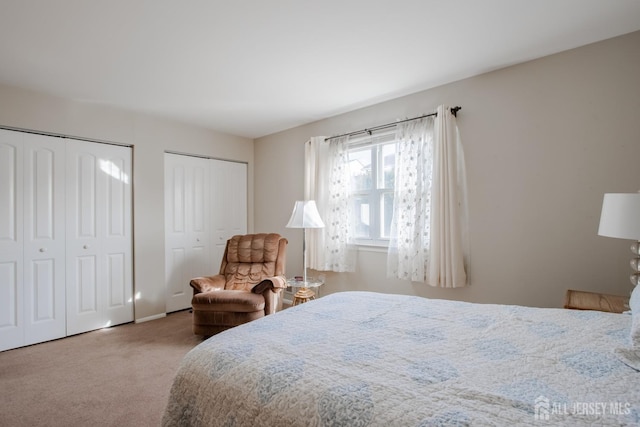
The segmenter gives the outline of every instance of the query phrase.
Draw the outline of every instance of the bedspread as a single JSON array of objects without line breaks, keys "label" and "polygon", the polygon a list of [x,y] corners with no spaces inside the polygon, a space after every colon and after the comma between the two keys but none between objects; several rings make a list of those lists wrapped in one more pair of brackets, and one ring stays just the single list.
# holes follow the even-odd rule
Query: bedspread
[{"label": "bedspread", "polygon": [[625,314],[470,303],[366,292],[341,292],[302,304],[213,336],[185,355],[174,381],[163,421],[164,426],[405,426],[464,425],[640,425],[640,373],[617,360],[612,350],[628,345],[631,316]]}]

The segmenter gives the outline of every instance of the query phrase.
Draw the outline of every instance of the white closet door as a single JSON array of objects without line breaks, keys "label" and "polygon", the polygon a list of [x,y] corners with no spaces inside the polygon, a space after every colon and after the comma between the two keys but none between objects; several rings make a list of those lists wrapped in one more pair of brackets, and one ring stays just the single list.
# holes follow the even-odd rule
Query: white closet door
[{"label": "white closet door", "polygon": [[167,313],[191,307],[192,290],[189,285],[190,278],[217,273],[219,265],[212,265],[210,254],[210,168],[208,159],[165,153],[165,249],[166,307]]},{"label": "white closet door", "polygon": [[131,148],[69,140],[67,144],[67,228],[67,335],[133,321],[131,218]]},{"label": "white closet door", "polygon": [[103,290],[105,317],[110,326],[134,321],[133,309],[134,305],[133,286],[132,225],[132,180],[131,148],[103,144],[100,167],[105,184],[105,193],[102,198],[106,217],[102,226],[102,262],[104,266],[106,275],[103,279]]},{"label": "white closet door", "polygon": [[22,285],[23,281],[23,202],[22,181],[23,149],[22,144],[15,136],[14,132],[0,130],[0,351],[21,346],[24,342],[23,318],[24,314]]},{"label": "white closet door", "polygon": [[214,260],[222,260],[227,241],[231,236],[247,234],[247,164],[235,162],[218,160],[212,160],[212,189],[211,193],[213,234],[212,239],[212,256]]},{"label": "white closet door", "polygon": [[28,134],[24,134],[24,251],[24,305],[25,345],[63,337],[66,333],[65,302],[65,207],[64,201],[65,157],[65,142],[59,138]]},{"label": "white closet door", "polygon": [[0,350],[36,343],[65,336],[65,282],[64,177],[65,147],[64,142],[57,138],[11,131],[0,130],[0,305]]}]

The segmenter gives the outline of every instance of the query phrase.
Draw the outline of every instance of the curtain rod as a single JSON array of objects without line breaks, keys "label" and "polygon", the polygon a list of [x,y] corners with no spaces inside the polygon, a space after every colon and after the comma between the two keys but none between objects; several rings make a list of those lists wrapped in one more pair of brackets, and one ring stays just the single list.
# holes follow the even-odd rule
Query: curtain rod
[{"label": "curtain rod", "polygon": [[[426,114],[417,117],[401,120],[391,123],[375,126],[371,128],[367,128],[360,130],[338,135],[325,138],[325,141],[341,137],[348,136],[353,136],[364,133],[371,135],[372,132],[392,127],[397,125],[397,124],[432,116],[437,116],[437,112],[434,113]],[[452,114],[457,118],[457,112],[463,107],[458,106],[450,108]]]}]

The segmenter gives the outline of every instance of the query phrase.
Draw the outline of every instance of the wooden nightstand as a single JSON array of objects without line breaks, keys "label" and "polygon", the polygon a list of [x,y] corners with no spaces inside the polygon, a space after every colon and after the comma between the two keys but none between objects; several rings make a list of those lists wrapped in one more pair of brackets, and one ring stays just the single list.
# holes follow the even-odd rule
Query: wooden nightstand
[{"label": "wooden nightstand", "polygon": [[567,290],[564,307],[568,309],[593,310],[608,312],[619,313],[629,310],[629,297],[618,296],[598,293],[574,290]]}]

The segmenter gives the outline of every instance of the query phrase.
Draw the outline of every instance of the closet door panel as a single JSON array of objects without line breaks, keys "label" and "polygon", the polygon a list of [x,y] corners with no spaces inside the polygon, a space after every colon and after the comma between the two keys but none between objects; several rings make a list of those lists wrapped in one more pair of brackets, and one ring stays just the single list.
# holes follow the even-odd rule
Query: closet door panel
[{"label": "closet door panel", "polygon": [[53,151],[49,149],[37,149],[29,150],[29,156],[27,161],[30,162],[27,178],[30,194],[29,200],[31,209],[28,213],[33,221],[32,234],[33,239],[44,240],[54,240],[54,202],[55,168],[55,155]]},{"label": "closet door panel", "polygon": [[227,203],[224,186],[228,184],[224,169],[225,162],[217,160],[212,160],[212,168],[211,172],[212,176],[211,199],[213,208],[211,213],[212,233],[212,258],[222,260],[227,240],[231,237],[228,233],[225,223],[226,213],[230,207],[231,203]]},{"label": "closet door panel", "polygon": [[208,196],[207,191],[209,187],[207,182],[209,175],[207,172],[208,165],[202,162],[197,162],[200,163],[192,169],[193,176],[192,179],[193,180],[190,197],[191,197],[191,207],[190,212],[191,216],[192,232],[196,234],[205,232],[207,228],[206,223],[208,220],[206,207]]},{"label": "closet door panel", "polygon": [[75,217],[73,223],[74,224],[73,237],[76,239],[93,239],[94,242],[97,237],[96,223],[98,223],[96,201],[97,184],[96,180],[97,160],[96,156],[90,153],[82,152],[74,156],[73,164],[71,165],[72,177],[70,184],[72,185],[71,192],[72,201],[74,209],[68,214]]},{"label": "closet door panel", "polygon": [[[92,319],[87,319],[87,316],[99,316],[100,308],[98,304],[98,286],[97,277],[98,277],[96,256],[92,255],[80,256],[75,257],[75,280],[74,284],[76,288],[75,298],[76,300],[76,306],[75,315],[79,317],[86,317],[80,320],[84,322],[88,322]],[[70,333],[76,333],[72,328]],[[95,325],[101,326],[100,322]],[[79,327],[80,331],[84,328]]]},{"label": "closet door panel", "polygon": [[165,153],[165,267],[166,311],[170,312],[179,310],[189,307],[190,301],[190,294],[188,282],[189,245],[187,220],[188,216],[187,196],[189,189],[187,172],[189,159],[184,156]]},{"label": "closet door panel", "polygon": [[0,130],[0,241],[4,245],[18,244],[18,234],[22,232],[19,221],[22,217],[21,210],[22,205],[20,196],[21,192],[22,170],[21,166],[22,152],[22,144],[15,141],[7,135],[7,131]]},{"label": "closet door panel", "polygon": [[245,234],[247,230],[247,165],[243,163],[226,162],[227,176],[229,176],[232,184],[230,184],[231,191],[227,195],[231,201],[231,208],[227,219],[229,230],[232,234]]},{"label": "closet door panel", "polygon": [[21,139],[16,137],[14,132],[0,130],[0,351],[24,345],[24,334],[23,319],[24,315],[23,286],[23,273],[24,267],[23,254],[24,250],[23,231],[23,173],[22,169],[23,159],[23,145]]},{"label": "closet door panel", "polygon": [[111,254],[108,256],[107,267],[107,274],[108,292],[107,305],[109,309],[118,309],[127,305],[127,300],[129,296],[127,291],[126,270],[125,265],[126,263],[124,254]]},{"label": "closet door panel", "polygon": [[[191,247],[190,254],[189,272],[187,275],[187,286],[191,278],[195,277],[211,275],[219,273],[219,264],[217,268],[213,266],[213,262],[208,257],[209,252],[205,242],[198,241]],[[192,293],[190,286],[187,290],[187,294]]]},{"label": "closet door panel", "polygon": [[125,147],[101,145],[100,176],[104,181],[103,207],[106,216],[104,224],[104,228],[100,234],[102,243],[102,260],[104,272],[103,296],[106,321],[110,326],[133,321],[132,252],[131,237],[132,233],[131,190],[130,178],[131,174],[131,150]]},{"label": "closet door panel", "polygon": [[188,290],[186,290],[184,282],[187,280],[188,272],[186,262],[185,248],[170,248],[166,258],[166,271],[167,275],[166,280],[167,312],[181,309],[173,307],[182,307],[183,303],[182,301],[179,302],[175,300],[183,300],[186,293],[188,296]]},{"label": "closet door panel", "polygon": [[208,159],[165,153],[165,259],[166,299],[167,313],[190,307],[193,292],[189,285],[190,279],[198,276],[218,274],[219,261],[213,262],[210,257],[210,175]]},{"label": "closet door panel", "polygon": [[32,321],[35,322],[54,320],[56,315],[56,308],[54,303],[55,295],[55,261],[52,259],[43,259],[41,260],[35,260],[31,262],[31,276],[33,279],[33,294],[32,298],[33,310]]},{"label": "closet door panel", "polygon": [[67,141],[67,177],[66,181],[67,215],[67,282],[68,286],[66,298],[67,306],[67,334],[71,335],[107,326],[100,306],[98,278],[104,276],[98,263],[101,250],[96,227],[105,213],[97,207],[99,195],[98,181],[99,159],[92,144],[75,141]]},{"label": "closet door panel", "polygon": [[[210,259],[210,234],[210,203],[209,199],[210,189],[210,180],[209,161],[205,159],[201,159],[195,158],[191,170],[190,182],[191,182],[187,199],[187,203],[190,208],[188,211],[189,215],[188,219],[189,231],[187,238],[188,246],[190,248],[189,259],[190,263],[189,267],[190,275],[189,280],[193,277],[209,275],[218,273],[219,265],[213,266],[214,262]],[[192,294],[191,288],[189,287],[187,281],[187,294]],[[186,307],[190,307],[190,296],[189,303]]]},{"label": "closet door panel", "polygon": [[106,235],[109,238],[125,238],[127,226],[126,221],[127,215],[126,202],[128,194],[128,176],[123,172],[126,168],[124,159],[120,158],[111,158],[105,162],[101,161],[106,172],[106,179],[107,197],[106,202],[107,206]]},{"label": "closet door panel", "polygon": [[66,330],[65,307],[65,232],[64,213],[65,143],[57,138],[38,135],[26,134],[24,138],[25,148],[24,177],[24,211],[26,219],[24,225],[24,252],[25,344],[31,344],[65,336]]},{"label": "closet door panel", "polygon": [[214,206],[219,205],[219,209],[212,209],[212,217],[211,221],[213,225],[212,239],[213,243],[214,259],[222,259],[226,245],[226,241],[234,235],[247,234],[247,165],[242,163],[218,160],[212,160],[212,180],[211,199]]},{"label": "closet door panel", "polygon": [[19,288],[21,274],[19,274],[21,267],[20,263],[13,261],[0,262],[0,300],[1,304],[0,315],[0,351],[6,350],[24,345],[24,337],[22,325],[22,320],[23,312],[22,307],[23,303],[22,298],[22,293]]},{"label": "closet door panel", "polygon": [[132,321],[133,317],[132,257],[131,234],[131,152],[130,148],[101,144],[96,144],[72,140],[67,142],[67,164],[71,165],[67,179],[67,211],[71,213],[67,217],[67,260],[69,269],[67,300],[67,332],[72,334]]},{"label": "closet door panel", "polygon": [[187,191],[186,184],[186,171],[184,166],[180,165],[173,165],[169,164],[167,173],[169,176],[168,188],[165,192],[165,195],[168,190],[170,196],[168,198],[170,202],[169,207],[169,211],[172,215],[168,232],[170,237],[184,238],[186,231],[186,195]]}]

